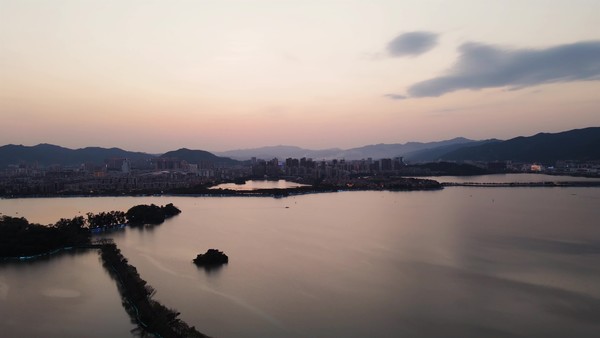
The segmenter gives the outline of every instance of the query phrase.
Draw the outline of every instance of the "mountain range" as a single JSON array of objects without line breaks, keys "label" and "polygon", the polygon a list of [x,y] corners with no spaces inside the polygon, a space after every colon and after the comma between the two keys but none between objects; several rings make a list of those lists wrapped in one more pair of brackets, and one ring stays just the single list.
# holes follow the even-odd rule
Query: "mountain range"
[{"label": "mountain range", "polygon": [[416,155],[426,151],[443,147],[448,147],[455,146],[451,150],[457,149],[463,146],[478,142],[465,138],[460,137],[449,140],[423,143],[421,142],[415,142],[388,144],[377,144],[348,149],[333,148],[329,149],[315,150],[286,145],[234,150],[215,153],[221,156],[225,156],[240,160],[246,160],[253,157],[265,159],[271,159],[273,158],[284,159],[289,157],[294,158],[300,158],[304,157],[319,160],[343,159],[350,160],[390,158],[405,156],[409,154]]},{"label": "mountain range", "polygon": [[0,168],[10,165],[17,165],[22,163],[29,164],[36,164],[40,166],[50,166],[54,165],[71,166],[77,166],[84,163],[101,164],[107,159],[114,158],[128,158],[134,165],[143,166],[154,158],[176,158],[181,160],[185,160],[190,163],[211,162],[217,164],[231,165],[237,163],[238,161],[217,156],[207,151],[199,150],[191,150],[184,148],[159,155],[150,154],[141,152],[132,152],[117,148],[88,147],[80,149],[71,149],[59,146],[47,144],[41,144],[34,146],[13,145],[0,146]]},{"label": "mountain range", "polygon": [[595,160],[600,160],[600,127],[589,127],[591,128],[578,129],[557,133],[541,133],[528,137],[518,137],[501,142],[493,142],[476,146],[470,146],[457,149],[440,156],[442,160],[462,161],[466,160],[483,161],[497,161],[510,160],[520,162],[529,162],[552,163],[558,160],[580,160],[584,161]]},{"label": "mountain range", "polygon": [[94,163],[98,164],[103,163],[105,159],[112,158],[127,158],[133,161],[146,160],[155,156],[140,152],[133,152],[127,151],[117,148],[111,148],[89,147],[75,150],[55,145],[47,144],[41,144],[33,146],[14,145],[11,144],[0,147],[0,167],[5,167],[12,164],[18,164],[23,163],[32,164],[36,163],[42,166],[58,165],[69,166],[79,165],[83,163]]},{"label": "mountain range", "polygon": [[281,160],[306,157],[317,160],[343,158],[347,160],[391,158],[403,156],[405,160],[410,162],[457,161],[473,160],[478,161],[496,161],[507,160],[529,162],[551,163],[557,160],[600,160],[600,126],[555,133],[541,133],[527,137],[518,137],[504,141],[493,139],[476,141],[460,137],[449,140],[434,142],[410,142],[402,144],[378,144],[343,150],[338,148],[313,150],[292,146],[275,146],[213,153],[203,150],[192,150],[184,148],[157,155],[139,152],[132,152],[117,148],[90,147],[79,149],[71,149],[49,144],[41,144],[34,146],[12,145],[0,146],[0,168],[10,165],[25,163],[43,166],[55,165],[72,166],[87,163],[101,164],[108,158],[128,158],[131,162],[146,163],[155,157],[176,158],[192,163],[209,162],[225,165],[232,165],[254,157],[268,160],[274,158]]},{"label": "mountain range", "polygon": [[175,158],[186,161],[189,163],[194,163],[211,162],[218,165],[233,165],[240,162],[227,157],[221,157],[214,154],[210,152],[202,150],[191,150],[186,148],[182,148],[174,151],[170,151],[159,156],[162,158]]}]

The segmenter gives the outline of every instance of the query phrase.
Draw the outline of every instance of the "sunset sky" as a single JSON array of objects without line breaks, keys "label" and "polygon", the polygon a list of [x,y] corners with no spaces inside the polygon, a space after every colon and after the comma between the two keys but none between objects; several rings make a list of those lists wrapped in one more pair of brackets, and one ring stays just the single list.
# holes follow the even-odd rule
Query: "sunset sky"
[{"label": "sunset sky", "polygon": [[442,140],[462,136],[474,139],[507,138],[600,125],[600,0],[409,1],[393,0],[328,1],[324,0],[189,1],[63,0],[44,1],[0,0],[0,145],[49,143],[75,148],[98,146],[157,153],[183,147],[215,151],[283,144],[315,149],[335,147],[349,148],[368,144]]}]

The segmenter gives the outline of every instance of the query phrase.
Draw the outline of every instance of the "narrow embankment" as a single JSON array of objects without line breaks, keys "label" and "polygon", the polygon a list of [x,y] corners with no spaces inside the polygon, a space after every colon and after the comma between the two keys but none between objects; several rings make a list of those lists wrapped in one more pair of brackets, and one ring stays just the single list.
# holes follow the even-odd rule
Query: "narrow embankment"
[{"label": "narrow embankment", "polygon": [[130,265],[126,259],[114,243],[100,244],[101,256],[106,268],[117,281],[121,295],[124,300],[124,305],[127,311],[143,330],[160,337],[166,338],[179,337],[208,337],[176,317],[180,314],[172,309],[166,307],[157,301],[152,299],[155,290],[142,279],[134,266]]},{"label": "narrow embankment", "polygon": [[517,182],[495,183],[473,182],[446,182],[442,183],[442,186],[447,187],[457,186],[464,187],[600,187],[600,181],[593,181],[589,182],[583,181],[572,181],[556,182],[546,181],[544,182]]}]

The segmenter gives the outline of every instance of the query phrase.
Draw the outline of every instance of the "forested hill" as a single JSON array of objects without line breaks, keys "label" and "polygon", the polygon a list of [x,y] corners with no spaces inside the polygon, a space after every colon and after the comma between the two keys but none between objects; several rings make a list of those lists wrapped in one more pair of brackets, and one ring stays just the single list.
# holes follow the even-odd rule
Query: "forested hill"
[{"label": "forested hill", "polygon": [[509,140],[470,147],[465,147],[445,154],[440,158],[447,160],[460,161],[464,160],[487,161],[507,160],[527,162],[553,163],[558,160],[600,160],[600,127],[589,127],[591,128],[578,129],[557,133],[541,133],[527,137],[517,137]]},{"label": "forested hill", "polygon": [[40,144],[35,146],[11,145],[0,146],[0,167],[5,167],[11,164],[19,164],[23,163],[30,164],[37,164],[41,166],[57,165],[78,165],[84,163],[88,163],[103,164],[105,159],[114,158],[127,158],[133,161],[144,160],[153,158],[154,156],[147,153],[126,151],[118,148],[111,148],[89,147],[78,149],[71,149],[59,146],[48,144]]},{"label": "forested hill", "polygon": [[[0,146],[0,169],[10,165],[16,165],[23,164],[45,166],[55,165],[70,166],[77,166],[85,163],[102,164],[108,159],[115,158],[126,158],[132,162],[147,162],[158,156],[146,153],[128,151],[117,148],[88,147],[79,149],[71,149],[59,146],[48,144],[40,144],[35,146],[11,145]],[[166,158],[175,158],[192,163],[210,162],[220,164],[231,165],[237,163],[237,161],[224,157],[220,157],[206,151],[200,150],[191,150],[183,148],[178,150],[168,152],[160,156]]]},{"label": "forested hill", "polygon": [[213,154],[207,151],[201,150],[191,150],[186,148],[182,148],[174,151],[170,151],[160,156],[162,158],[175,158],[186,161],[189,163],[196,163],[209,162],[218,164],[233,165],[239,162],[227,157],[220,157]]}]

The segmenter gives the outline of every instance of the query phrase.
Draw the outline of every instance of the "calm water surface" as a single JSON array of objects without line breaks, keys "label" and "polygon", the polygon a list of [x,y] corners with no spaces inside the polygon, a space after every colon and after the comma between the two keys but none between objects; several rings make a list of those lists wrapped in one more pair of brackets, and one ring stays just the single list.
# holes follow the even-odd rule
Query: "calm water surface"
[{"label": "calm water surface", "polygon": [[5,337],[127,337],[135,327],[121,306],[121,300],[116,285],[102,266],[97,251],[60,253],[52,257],[33,261],[14,263],[0,262],[0,336]]},{"label": "calm water surface", "polygon": [[[183,319],[203,332],[216,337],[451,337],[598,337],[600,327],[600,188],[475,188],[453,187],[431,192],[352,192],[306,195],[280,199],[239,197],[216,198],[173,197],[73,198],[0,200],[0,212],[11,215],[18,213],[36,222],[47,223],[88,211],[123,210],[140,203],[166,204],[172,201],[183,213],[157,227],[138,229],[129,228],[113,236],[125,255],[147,282],[158,290],[156,297],[167,306],[179,310]],[[81,313],[112,315],[116,318],[101,317],[94,323],[109,330],[119,328],[128,333],[127,317],[119,302],[116,288],[102,269],[95,255],[69,256],[25,266],[22,274],[16,266],[0,267],[0,281],[10,286],[6,297],[0,290],[0,332],[12,327],[6,318],[7,306],[15,313],[12,322],[24,321],[19,316],[53,316],[53,334],[66,327],[86,327],[91,322],[83,318],[68,319],[60,314],[49,314],[36,303],[55,302],[58,295],[63,306],[81,306]],[[100,276],[84,294],[106,301],[91,307],[73,303],[72,279],[87,279],[87,270],[94,270]],[[199,269],[190,262],[197,254],[216,247],[230,256],[230,264],[214,271]],[[25,297],[16,285],[27,280],[36,280],[38,290],[45,288],[56,291],[34,293],[25,301],[9,301],[10,297]],[[79,263],[71,270],[72,278],[56,281],[65,270],[54,266],[64,259]],[[99,331],[108,336],[122,336],[111,331]]]},{"label": "calm water surface", "polygon": [[284,189],[300,187],[307,185],[283,180],[274,181],[272,180],[249,180],[244,183],[245,184],[225,183],[210,188],[212,189],[228,189],[233,190],[244,191],[262,189]]},{"label": "calm water surface", "polygon": [[600,181],[600,178],[576,177],[572,176],[552,175],[525,173],[520,173],[518,174],[500,174],[486,175],[464,176],[437,176],[421,177],[435,180],[441,183],[453,182],[454,183],[525,183],[548,182],[596,182]]}]

